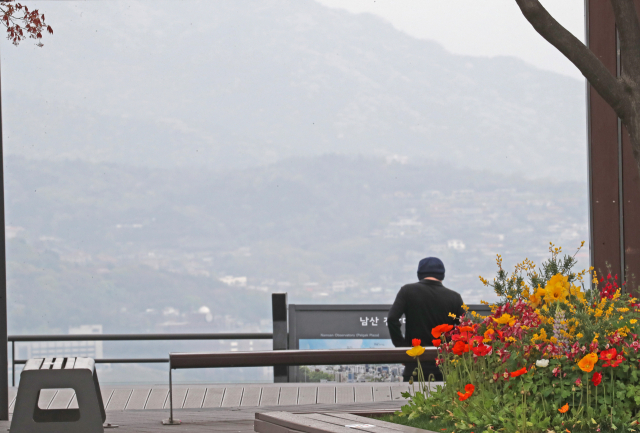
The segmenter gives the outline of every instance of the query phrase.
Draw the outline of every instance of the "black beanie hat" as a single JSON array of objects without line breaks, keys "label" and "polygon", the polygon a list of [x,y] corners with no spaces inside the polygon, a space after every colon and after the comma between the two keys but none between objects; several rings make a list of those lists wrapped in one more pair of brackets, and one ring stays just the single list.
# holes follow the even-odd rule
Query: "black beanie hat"
[{"label": "black beanie hat", "polygon": [[445,276],[445,268],[443,262],[439,259],[435,257],[429,257],[422,259],[419,263],[417,274],[419,279],[421,280],[428,277],[432,277],[442,281]]}]

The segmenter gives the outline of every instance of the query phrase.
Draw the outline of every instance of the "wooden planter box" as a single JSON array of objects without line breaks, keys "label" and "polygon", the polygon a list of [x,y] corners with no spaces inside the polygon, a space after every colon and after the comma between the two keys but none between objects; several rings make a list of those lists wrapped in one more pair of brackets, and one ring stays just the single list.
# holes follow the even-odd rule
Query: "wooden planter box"
[{"label": "wooden planter box", "polygon": [[303,413],[277,412],[255,413],[254,431],[260,433],[435,433],[435,432],[388,422],[363,416],[361,415],[379,415],[390,414],[389,410],[380,412],[355,414],[349,413]]}]

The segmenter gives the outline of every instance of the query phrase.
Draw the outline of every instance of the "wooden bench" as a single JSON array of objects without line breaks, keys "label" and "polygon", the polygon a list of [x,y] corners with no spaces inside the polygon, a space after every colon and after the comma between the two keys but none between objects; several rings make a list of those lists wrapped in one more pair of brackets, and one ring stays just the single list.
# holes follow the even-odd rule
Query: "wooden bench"
[{"label": "wooden bench", "polygon": [[301,413],[279,412],[255,413],[254,431],[258,433],[372,433],[435,433],[429,431],[383,421],[376,419],[348,413]]},{"label": "wooden bench", "polygon": [[[368,364],[404,363],[413,361],[413,358],[406,354],[407,348],[390,348],[388,349],[349,349],[327,350],[288,350],[214,353],[170,353],[169,390],[170,416],[168,420],[163,420],[163,424],[179,424],[181,421],[173,419],[172,374],[172,369],[239,367],[252,366],[256,367],[284,365],[289,366],[320,365],[343,365]],[[437,357],[437,348],[430,347],[419,357],[420,361],[434,361]]]}]

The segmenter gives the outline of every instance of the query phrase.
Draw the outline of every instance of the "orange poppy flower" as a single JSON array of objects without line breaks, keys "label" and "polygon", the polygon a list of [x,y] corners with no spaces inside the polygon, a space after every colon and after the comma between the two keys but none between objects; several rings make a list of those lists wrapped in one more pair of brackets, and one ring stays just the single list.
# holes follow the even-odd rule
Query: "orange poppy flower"
[{"label": "orange poppy flower", "polygon": [[422,345],[421,344],[421,339],[414,338],[413,340],[412,338],[412,345],[413,347],[418,346]]},{"label": "orange poppy flower", "polygon": [[528,372],[527,371],[526,367],[524,367],[520,369],[516,371],[515,371],[510,374],[512,378],[514,378],[524,374]]},{"label": "orange poppy flower", "polygon": [[439,339],[436,339],[432,340],[432,343],[434,347],[439,347],[441,344],[441,340]]},{"label": "orange poppy flower", "polygon": [[577,363],[579,367],[582,371],[587,372],[591,372],[593,369],[598,360],[598,357],[596,353],[590,353],[586,355]]},{"label": "orange poppy flower", "polygon": [[559,411],[559,412],[564,414],[565,413],[569,410],[569,406],[568,403],[566,404],[557,410]]},{"label": "orange poppy flower", "polygon": [[492,341],[494,337],[495,332],[493,329],[489,329],[484,332],[484,338],[485,342]]},{"label": "orange poppy flower", "polygon": [[444,333],[451,331],[453,329],[453,325],[443,324],[439,325],[432,329],[432,334],[434,338],[438,338]]}]

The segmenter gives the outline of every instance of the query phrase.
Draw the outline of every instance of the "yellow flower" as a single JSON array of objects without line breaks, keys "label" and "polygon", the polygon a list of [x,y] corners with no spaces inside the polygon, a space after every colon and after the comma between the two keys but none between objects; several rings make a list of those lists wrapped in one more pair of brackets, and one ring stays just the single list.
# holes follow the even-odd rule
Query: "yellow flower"
[{"label": "yellow flower", "polygon": [[548,302],[563,301],[569,294],[570,285],[568,281],[568,277],[564,276],[561,274],[556,274],[548,281],[545,287],[545,301]]},{"label": "yellow flower", "polygon": [[625,308],[627,307],[623,308],[618,308],[617,311],[622,313],[630,311],[629,310],[629,308]]},{"label": "yellow flower", "polygon": [[469,307],[465,304],[463,302],[462,308],[466,311],[470,310],[469,309]]},{"label": "yellow flower", "polygon": [[504,314],[499,318],[498,319],[494,318],[492,319],[497,323],[502,324],[506,324],[511,322],[515,322],[515,317],[514,317],[509,314]]},{"label": "yellow flower", "polygon": [[637,323],[637,320],[636,319],[632,319],[631,318],[630,323],[633,324]]},{"label": "yellow flower", "polygon": [[579,333],[575,336],[579,339],[582,338],[584,335],[581,333]]},{"label": "yellow flower", "polygon": [[572,285],[570,288],[570,294],[576,297],[580,300],[584,299],[584,294],[581,290],[579,286]]},{"label": "yellow flower", "polygon": [[407,354],[415,358],[421,355],[425,352],[425,348],[421,346],[418,345],[413,347],[409,350],[406,351]]},{"label": "yellow flower", "polygon": [[598,355],[594,353],[590,353],[586,355],[577,363],[579,367],[582,371],[587,372],[591,372],[598,361]]},{"label": "yellow flower", "polygon": [[541,296],[540,296],[536,293],[533,294],[528,297],[530,305],[534,308],[537,308],[542,302],[543,300]]},{"label": "yellow flower", "polygon": [[458,318],[457,317],[454,313],[451,312],[447,315],[450,317],[454,319]]}]

